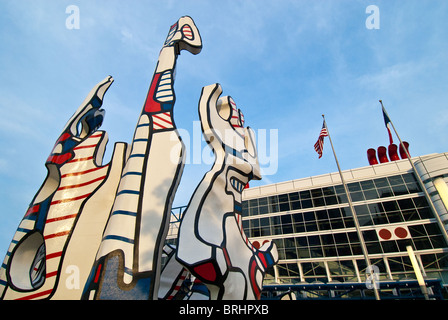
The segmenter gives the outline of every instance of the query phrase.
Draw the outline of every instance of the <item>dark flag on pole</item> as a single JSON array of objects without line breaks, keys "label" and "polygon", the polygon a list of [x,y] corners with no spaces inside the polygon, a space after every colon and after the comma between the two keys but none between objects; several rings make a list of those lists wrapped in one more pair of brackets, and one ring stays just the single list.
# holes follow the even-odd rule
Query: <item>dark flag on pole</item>
[{"label": "dark flag on pole", "polygon": [[328,136],[328,132],[326,126],[325,119],[324,121],[318,139],[314,146],[315,151],[319,154],[319,160],[322,156],[323,150],[324,137]]},{"label": "dark flag on pole", "polygon": [[[382,109],[385,125],[388,131],[389,138],[390,144],[393,144],[393,140],[390,125],[391,127],[391,122],[388,116],[385,111],[384,107],[382,105]],[[381,100],[380,101],[381,103]]]}]

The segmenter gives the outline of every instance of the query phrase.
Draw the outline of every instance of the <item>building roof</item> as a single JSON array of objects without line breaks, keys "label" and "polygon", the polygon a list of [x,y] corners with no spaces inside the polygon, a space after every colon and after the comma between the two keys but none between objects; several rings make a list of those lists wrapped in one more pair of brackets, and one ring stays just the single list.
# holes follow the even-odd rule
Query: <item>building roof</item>
[{"label": "building roof", "polygon": [[[331,173],[276,183],[260,186],[248,188],[243,191],[243,200],[247,200],[277,194],[309,189],[316,187],[323,186],[335,185],[343,183],[338,172]],[[345,181],[347,182],[366,179],[374,177],[388,176],[391,174],[399,172],[412,172],[412,167],[407,159],[403,159],[401,160],[393,161],[352,169],[342,171]],[[443,153],[441,154],[433,154],[417,157],[412,157],[412,161],[424,160],[426,161],[432,158],[442,156],[448,159],[448,153]]]}]

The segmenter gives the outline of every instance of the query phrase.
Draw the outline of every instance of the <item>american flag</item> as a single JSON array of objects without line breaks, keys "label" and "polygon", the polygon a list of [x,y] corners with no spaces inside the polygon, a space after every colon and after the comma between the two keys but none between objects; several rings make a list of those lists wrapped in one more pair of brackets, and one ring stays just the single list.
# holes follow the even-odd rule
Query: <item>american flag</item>
[{"label": "american flag", "polygon": [[328,136],[328,133],[325,122],[324,120],[322,128],[319,135],[318,139],[314,146],[315,151],[319,154],[319,160],[322,156],[324,139],[324,137]]}]

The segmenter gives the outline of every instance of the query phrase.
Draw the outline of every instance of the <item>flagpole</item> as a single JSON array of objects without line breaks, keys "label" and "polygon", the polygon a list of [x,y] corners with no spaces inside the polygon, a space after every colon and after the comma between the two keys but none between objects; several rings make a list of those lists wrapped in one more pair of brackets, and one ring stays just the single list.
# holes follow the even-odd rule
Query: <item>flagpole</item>
[{"label": "flagpole", "polygon": [[418,173],[414,164],[407,149],[403,143],[403,142],[398,134],[398,133],[386,110],[383,105],[382,100],[379,100],[380,103],[382,107],[382,111],[386,114],[397,137],[403,150],[404,150],[417,179],[426,197],[431,208],[438,223],[445,240],[448,244],[448,235],[444,225],[440,217],[426,188],[419,174]]},{"label": "flagpole", "polygon": [[365,260],[367,264],[367,268],[371,276],[372,283],[375,296],[376,300],[380,300],[380,298],[376,282],[375,276],[373,275],[373,271],[368,254],[367,248],[362,234],[357,216],[351,198],[349,191],[341,170],[335,151],[331,138],[329,130],[327,126],[324,114],[322,114],[324,125],[327,131],[327,135],[329,139],[335,160],[336,162],[340,177],[346,193],[350,209],[352,213],[356,229],[361,245],[362,250]]}]

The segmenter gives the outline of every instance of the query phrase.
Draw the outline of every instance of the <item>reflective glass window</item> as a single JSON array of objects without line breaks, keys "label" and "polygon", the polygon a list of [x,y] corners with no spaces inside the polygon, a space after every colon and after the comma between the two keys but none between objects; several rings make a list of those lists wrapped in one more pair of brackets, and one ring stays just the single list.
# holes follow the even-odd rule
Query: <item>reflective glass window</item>
[{"label": "reflective glass window", "polygon": [[378,241],[378,237],[376,231],[374,230],[365,230],[367,231],[362,231],[362,233],[363,237],[366,242],[377,241]]},{"label": "reflective glass window", "polygon": [[304,199],[306,200],[301,200],[301,203],[302,209],[312,208],[313,206],[312,200],[310,199]]},{"label": "reflective glass window", "polygon": [[283,234],[289,234],[294,232],[293,229],[293,225],[291,224],[283,224],[282,226]]},{"label": "reflective glass window", "polygon": [[278,201],[279,203],[284,202],[288,202],[289,200],[288,194],[282,194],[278,195]]},{"label": "reflective glass window", "polygon": [[330,209],[326,212],[328,212],[328,215],[330,219],[336,218],[340,218],[341,217],[341,213],[339,208],[332,208],[334,209]]},{"label": "reflective glass window", "polygon": [[306,247],[308,246],[307,237],[297,237],[295,238],[296,244],[297,246]]},{"label": "reflective glass window", "polygon": [[371,180],[368,180],[360,182],[362,190],[367,190],[376,188],[375,187],[375,185],[373,181]]},{"label": "reflective glass window", "polygon": [[349,245],[336,245],[337,255],[340,256],[350,256],[352,253]]},{"label": "reflective glass window", "polygon": [[409,193],[417,193],[422,191],[419,184],[415,182],[411,183],[407,183],[407,185],[406,185],[408,189]]},{"label": "reflective glass window", "polygon": [[332,196],[326,196],[324,197],[325,203],[328,206],[338,204],[338,198],[334,195],[330,195]]},{"label": "reflective glass window", "polygon": [[324,196],[334,195],[335,193],[334,187],[332,186],[328,187],[323,187],[322,190]]},{"label": "reflective glass window", "polygon": [[395,196],[404,195],[404,194],[408,194],[408,190],[406,186],[404,185],[396,185],[391,187]]},{"label": "reflective glass window", "polygon": [[302,222],[298,222],[293,224],[293,229],[295,233],[298,233],[305,232],[305,224]]},{"label": "reflective glass window", "polygon": [[410,209],[414,208],[414,204],[411,199],[402,199],[397,201],[400,208],[402,210]]},{"label": "reflective glass window", "polygon": [[310,246],[320,246],[321,244],[319,236],[309,236],[308,238],[308,242]]},{"label": "reflective glass window", "polygon": [[280,212],[289,211],[291,209],[290,206],[289,202],[282,202],[284,203],[279,203],[279,210]]},{"label": "reflective glass window", "polygon": [[384,253],[388,253],[397,252],[399,251],[396,241],[392,240],[393,241],[381,241],[380,243],[382,247]]},{"label": "reflective glass window", "polygon": [[338,234],[334,234],[334,239],[336,244],[342,244],[349,243],[348,237],[346,233],[336,233]]},{"label": "reflective glass window", "polygon": [[318,246],[320,247],[311,247],[309,248],[310,254],[311,257],[315,258],[319,258],[324,256],[324,254],[322,250],[322,247]]},{"label": "reflective glass window", "polygon": [[335,244],[335,240],[334,239],[333,234],[329,233],[330,234],[324,234],[320,235],[320,237],[322,245],[326,245]]},{"label": "reflective glass window", "polygon": [[314,220],[314,222],[309,222],[305,223],[305,226],[306,232],[310,232],[317,231],[318,229],[317,224]]},{"label": "reflective glass window", "polygon": [[365,200],[364,195],[362,191],[357,191],[359,192],[350,192],[351,200],[354,202],[362,201]]},{"label": "reflective glass window", "polygon": [[324,246],[322,247],[325,257],[332,257],[337,256],[337,252],[335,244],[330,246]]},{"label": "reflective glass window", "polygon": [[386,178],[377,178],[379,179],[374,179],[374,183],[376,187],[376,188],[389,187],[389,184]]},{"label": "reflective glass window", "polygon": [[348,183],[347,185],[349,192],[354,192],[361,191],[361,187],[359,182],[356,182],[352,183]]},{"label": "reflective glass window", "polygon": [[344,223],[342,218],[337,218],[339,219],[332,219],[330,220],[331,228],[334,230],[341,229],[345,227]]},{"label": "reflective glass window", "polygon": [[248,203],[250,207],[253,207],[258,206],[258,199],[250,199]]},{"label": "reflective glass window", "polygon": [[258,211],[258,212],[260,215],[269,213],[269,210],[267,205],[262,205],[264,206],[259,206]]},{"label": "reflective glass window", "polygon": [[309,199],[311,198],[311,194],[309,190],[304,190],[306,191],[301,191],[299,192],[300,198],[301,200],[305,199]]},{"label": "reflective glass window", "polygon": [[323,195],[323,193],[321,188],[319,188],[311,190],[311,194],[312,198],[322,197]]},{"label": "reflective glass window", "polygon": [[378,194],[380,198],[384,198],[393,196],[393,192],[391,188],[388,186],[384,187],[382,187],[377,189]]},{"label": "reflective glass window", "polygon": [[419,208],[418,211],[421,219],[428,219],[433,218],[433,215],[431,209],[429,207],[425,207],[423,208]]},{"label": "reflective glass window", "polygon": [[312,200],[313,202],[313,206],[316,207],[324,206],[325,205],[324,198],[322,197],[314,198],[314,196]]},{"label": "reflective glass window", "polygon": [[403,185],[404,183],[404,182],[401,175],[399,175],[395,176],[387,177],[388,180],[391,186],[399,185]]},{"label": "reflective glass window", "polygon": [[294,193],[289,193],[289,201],[295,201],[300,200],[299,193],[297,192],[292,192]]},{"label": "reflective glass window", "polygon": [[371,189],[369,190],[364,190],[364,195],[366,200],[370,200],[377,199],[379,197],[377,192],[376,189]]},{"label": "reflective glass window", "polygon": [[301,204],[300,200],[294,200],[296,201],[291,201],[290,204],[290,209],[293,210],[300,210],[301,208]]},{"label": "reflective glass window", "polygon": [[406,173],[408,174],[403,174],[402,177],[405,182],[408,183],[416,182],[416,179],[412,173]]},{"label": "reflective glass window", "polygon": [[276,232],[272,233],[271,230],[271,229],[268,225],[268,227],[262,227],[260,228],[261,236],[270,236],[272,234],[281,234],[281,232],[279,233],[274,233]]}]

